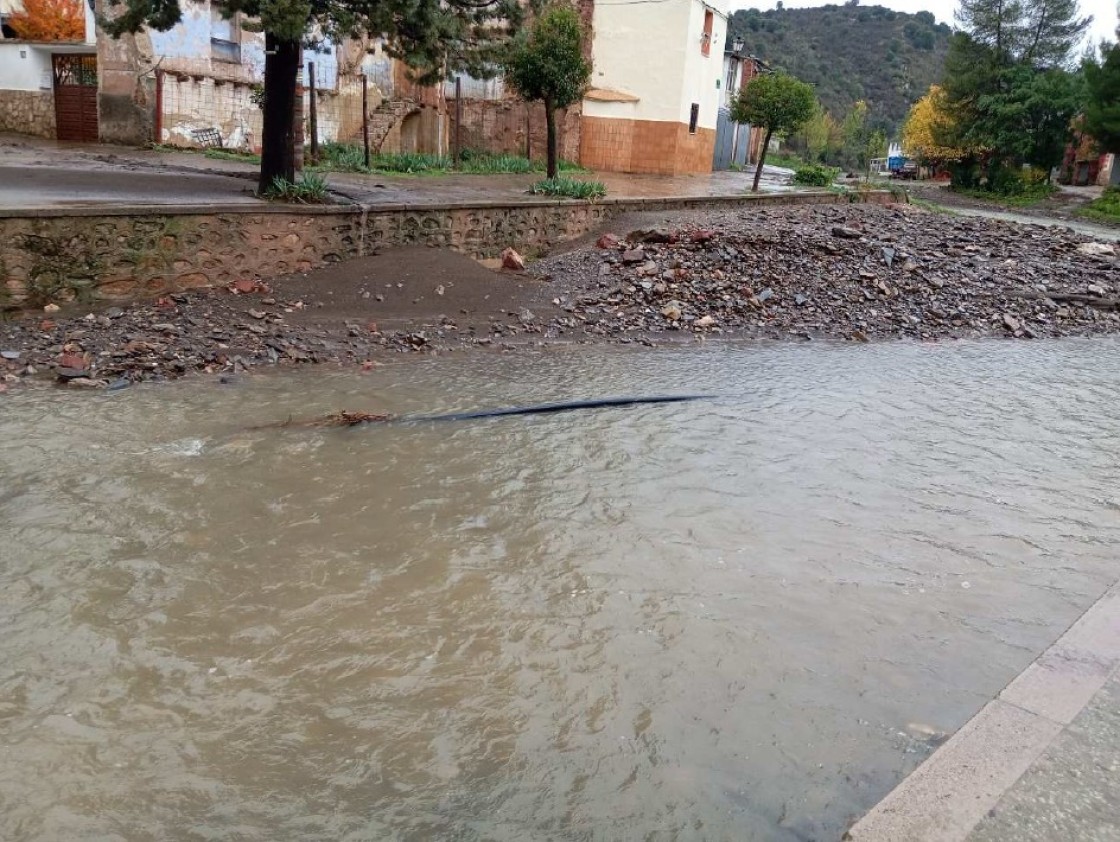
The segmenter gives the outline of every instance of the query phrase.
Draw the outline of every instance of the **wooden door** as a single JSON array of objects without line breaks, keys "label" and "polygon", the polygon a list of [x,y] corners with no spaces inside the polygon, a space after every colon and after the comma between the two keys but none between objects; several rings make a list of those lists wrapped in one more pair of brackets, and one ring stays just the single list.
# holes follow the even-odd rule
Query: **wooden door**
[{"label": "wooden door", "polygon": [[96,142],[98,138],[98,103],[97,60],[95,54],[53,54],[52,59],[53,81],[56,123],[56,136],[59,141]]}]

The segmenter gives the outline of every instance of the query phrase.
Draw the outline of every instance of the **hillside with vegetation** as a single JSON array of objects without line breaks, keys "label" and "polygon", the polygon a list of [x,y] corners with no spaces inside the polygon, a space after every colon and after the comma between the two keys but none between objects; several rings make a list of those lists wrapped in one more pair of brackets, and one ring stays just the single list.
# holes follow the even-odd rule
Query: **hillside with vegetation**
[{"label": "hillside with vegetation", "polygon": [[879,6],[861,6],[852,3],[811,8],[736,11],[729,20],[728,44],[742,37],[745,51],[813,85],[824,108],[840,120],[858,99],[868,102],[870,124],[894,136],[912,104],[941,79],[951,29],[945,24],[938,24],[931,12],[901,13]]}]

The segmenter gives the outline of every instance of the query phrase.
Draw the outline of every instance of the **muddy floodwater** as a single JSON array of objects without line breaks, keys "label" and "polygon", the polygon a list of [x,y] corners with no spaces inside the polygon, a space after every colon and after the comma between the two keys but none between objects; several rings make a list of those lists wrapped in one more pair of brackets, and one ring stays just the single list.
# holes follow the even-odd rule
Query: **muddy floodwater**
[{"label": "muddy floodwater", "polygon": [[[0,838],[7,840],[833,840],[1056,638],[1120,573],[1120,341],[1108,340],[852,345],[732,345],[650,350],[572,349],[403,361],[364,374],[320,372],[146,386],[108,395],[25,389],[0,397]],[[525,418],[332,430],[248,430],[248,426],[337,410],[432,413],[575,397],[713,391],[718,400]]]}]

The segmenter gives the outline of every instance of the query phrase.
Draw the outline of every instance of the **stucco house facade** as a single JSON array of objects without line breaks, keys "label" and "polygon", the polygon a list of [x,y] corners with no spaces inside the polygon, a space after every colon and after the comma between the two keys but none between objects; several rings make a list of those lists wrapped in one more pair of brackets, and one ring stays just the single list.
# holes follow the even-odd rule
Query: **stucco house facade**
[{"label": "stucco house facade", "polygon": [[665,174],[708,172],[712,169],[727,23],[728,0],[664,0],[647,3],[621,3],[605,1],[594,4],[592,54],[594,66],[591,87],[583,102],[579,159],[584,166],[597,170]]}]

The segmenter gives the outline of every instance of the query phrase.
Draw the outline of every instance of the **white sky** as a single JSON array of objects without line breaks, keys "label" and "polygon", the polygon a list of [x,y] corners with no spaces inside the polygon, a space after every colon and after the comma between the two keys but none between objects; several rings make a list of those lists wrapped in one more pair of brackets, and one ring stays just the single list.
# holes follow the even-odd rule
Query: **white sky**
[{"label": "white sky", "polygon": [[[1094,19],[1088,36],[1094,44],[1103,39],[1116,40],[1117,16],[1117,0],[1080,0],[1082,15],[1092,15]],[[861,5],[881,5],[899,11],[913,13],[924,10],[933,13],[939,22],[954,25],[954,14],[957,4],[954,0],[861,0]],[[760,0],[753,2],[746,0],[731,0],[731,11],[748,8],[771,9],[776,5],[776,0]],[[828,1],[842,6],[844,0],[784,0],[785,8],[800,8],[827,5]]]}]

